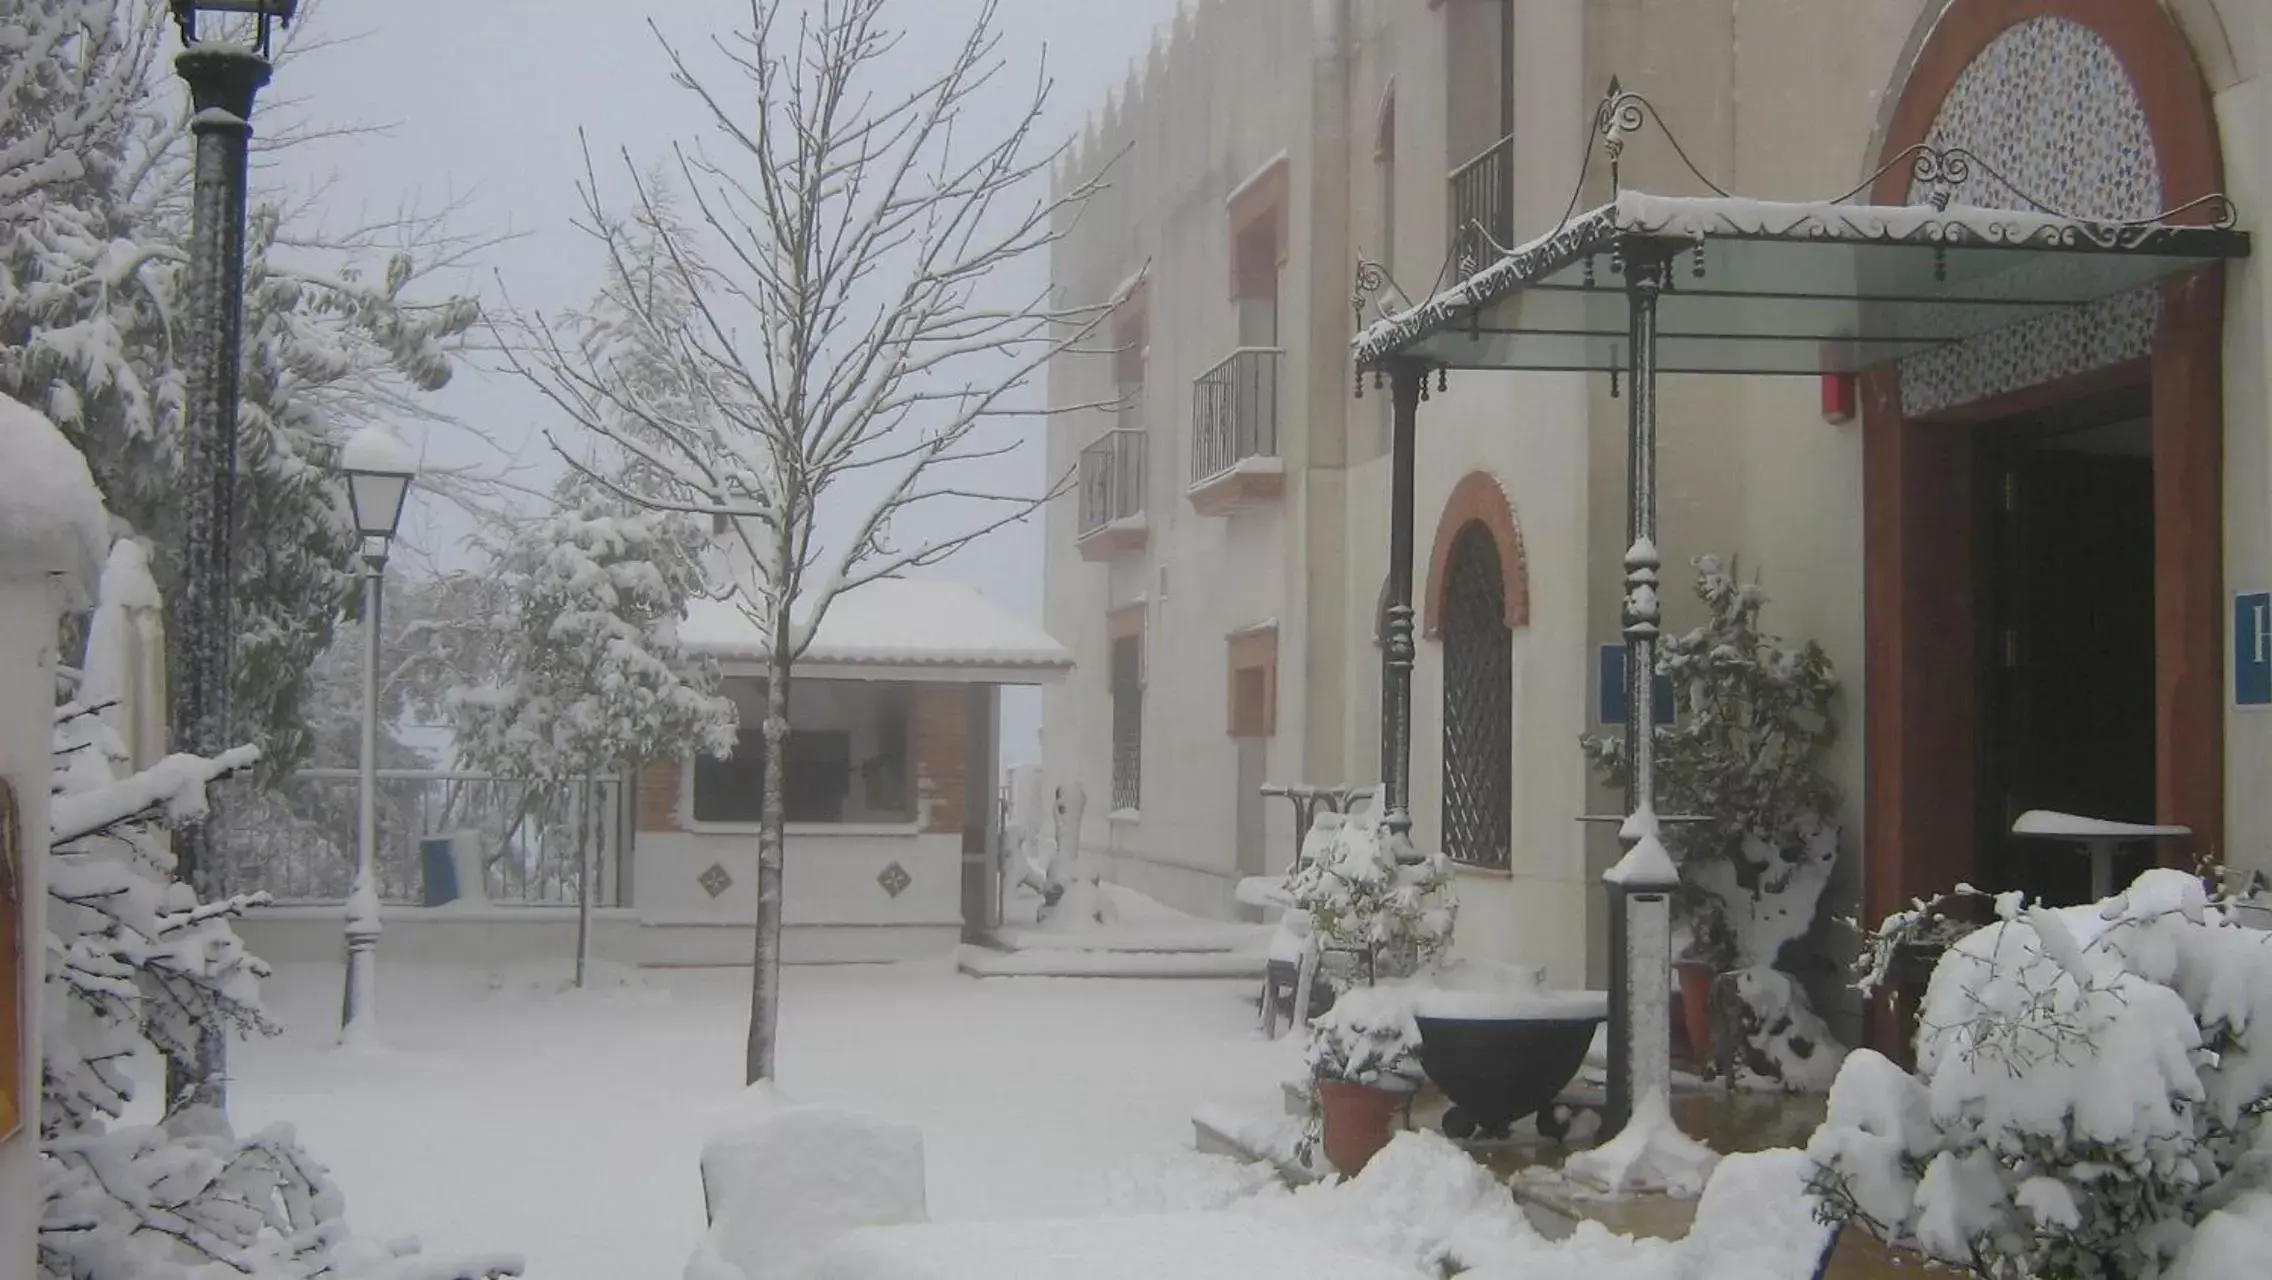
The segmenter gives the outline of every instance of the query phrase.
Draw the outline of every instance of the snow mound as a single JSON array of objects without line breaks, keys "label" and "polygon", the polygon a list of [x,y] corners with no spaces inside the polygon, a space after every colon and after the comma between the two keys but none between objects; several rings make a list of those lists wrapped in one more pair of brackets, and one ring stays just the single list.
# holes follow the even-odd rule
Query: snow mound
[{"label": "snow mound", "polygon": [[1804,1280],[1814,1275],[1816,1265],[1833,1240],[1833,1228],[1816,1220],[1814,1202],[1805,1190],[1815,1166],[1808,1154],[1790,1148],[1729,1156],[1719,1162],[1705,1188],[1688,1235],[1679,1246],[1678,1280]]},{"label": "snow mound", "polygon": [[1233,1214],[1194,1213],[1135,1217],[1001,1223],[955,1223],[912,1228],[863,1228],[849,1233],[821,1259],[814,1280],[1110,1280],[1421,1280],[1422,1273],[1275,1228],[1263,1222]]},{"label": "snow mound", "polygon": [[1570,1156],[1564,1172],[1613,1193],[1660,1191],[1673,1196],[1693,1196],[1702,1190],[1719,1156],[1681,1132],[1671,1114],[1664,1090],[1652,1089],[1635,1103],[1629,1121],[1618,1134],[1602,1146]]},{"label": "snow mound", "polygon": [[2267,1257],[2272,1257],[2272,1193],[2253,1191],[2239,1196],[2232,1204],[2204,1218],[2176,1260],[2168,1280],[2223,1280],[2258,1273]]},{"label": "snow mound", "polygon": [[1113,1214],[1149,1214],[1217,1210],[1253,1198],[1286,1193],[1275,1166],[1267,1159],[1248,1162],[1184,1148],[1170,1148],[1134,1160],[1109,1172],[1106,1181],[1106,1210]]},{"label": "snow mound", "polygon": [[1397,1134],[1355,1179],[1305,1187],[1288,1196],[1251,1200],[1240,1208],[1315,1238],[1334,1242],[1386,1259],[1394,1259],[1436,1274],[1517,1261],[1544,1244],[1509,1193],[1491,1173],[1441,1135],[1431,1131],[1408,1131]]},{"label": "snow mound", "polygon": [[711,1224],[684,1270],[685,1280],[804,1280],[831,1245],[853,1228],[923,1222],[926,1215],[924,1160],[921,1134],[917,1129],[842,1108],[791,1103],[762,1081],[741,1095],[738,1121],[721,1130],[703,1146],[701,1169]]}]

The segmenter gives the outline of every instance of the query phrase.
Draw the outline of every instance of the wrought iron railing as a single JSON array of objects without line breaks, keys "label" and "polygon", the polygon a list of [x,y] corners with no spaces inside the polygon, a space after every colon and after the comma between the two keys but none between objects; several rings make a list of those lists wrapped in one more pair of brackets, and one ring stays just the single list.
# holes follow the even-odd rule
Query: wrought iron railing
[{"label": "wrought iron railing", "polygon": [[1512,191],[1512,136],[1501,139],[1454,170],[1450,177],[1452,254],[1470,271],[1488,262],[1496,253],[1482,238],[1486,236],[1501,249],[1513,246]]},{"label": "wrought iron railing", "polygon": [[[553,784],[481,774],[431,770],[381,770],[378,776],[379,841],[374,861],[382,901],[414,905],[426,900],[421,840],[467,832],[480,844],[487,898],[503,905],[569,905],[577,902],[579,859],[587,846],[594,860],[593,903],[604,907],[630,904],[622,852],[631,840],[622,784],[614,778]],[[231,798],[215,841],[224,892],[266,891],[280,903],[343,901],[356,859],[360,775],[354,769],[309,768],[267,791],[244,789]]]},{"label": "wrought iron railing", "polygon": [[1147,436],[1141,429],[1113,428],[1081,451],[1077,479],[1079,490],[1079,535],[1084,538],[1114,523],[1143,514],[1147,478]]},{"label": "wrought iron railing", "polygon": [[1278,379],[1282,350],[1274,347],[1242,347],[1195,380],[1191,484],[1196,486],[1223,474],[1245,459],[1278,455]]}]

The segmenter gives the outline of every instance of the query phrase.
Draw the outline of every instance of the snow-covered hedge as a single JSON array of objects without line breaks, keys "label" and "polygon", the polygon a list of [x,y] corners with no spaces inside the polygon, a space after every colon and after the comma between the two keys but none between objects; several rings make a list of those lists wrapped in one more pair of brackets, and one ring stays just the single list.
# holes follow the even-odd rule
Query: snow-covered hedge
[{"label": "snow-covered hedge", "polygon": [[1998,920],[1957,940],[1935,968],[1920,1011],[1915,1076],[1866,1050],[1849,1057],[1831,1093],[1829,1118],[1808,1148],[1819,1167],[1814,1188],[1825,1212],[1986,1276],[2208,1279],[2199,1258],[2226,1250],[2216,1242],[2264,1230],[2256,1213],[2272,1155],[2263,1116],[2272,1099],[2272,934],[2237,925],[2207,897],[2200,881],[2179,871],[2154,870],[2102,906],[2047,910],[2011,893],[1994,899]]}]

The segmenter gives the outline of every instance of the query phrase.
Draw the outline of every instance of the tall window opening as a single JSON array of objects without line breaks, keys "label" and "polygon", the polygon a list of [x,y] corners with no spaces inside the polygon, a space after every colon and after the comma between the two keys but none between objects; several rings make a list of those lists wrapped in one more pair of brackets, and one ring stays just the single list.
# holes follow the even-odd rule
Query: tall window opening
[{"label": "tall window opening", "polygon": [[1113,809],[1131,810],[1140,808],[1143,719],[1142,635],[1122,635],[1112,640],[1110,666]]},{"label": "tall window opening", "polygon": [[1446,854],[1456,862],[1502,869],[1510,864],[1512,764],[1512,634],[1507,622],[1505,584],[1497,542],[1483,522],[1468,523],[1456,536],[1446,565],[1443,589],[1443,840]]}]

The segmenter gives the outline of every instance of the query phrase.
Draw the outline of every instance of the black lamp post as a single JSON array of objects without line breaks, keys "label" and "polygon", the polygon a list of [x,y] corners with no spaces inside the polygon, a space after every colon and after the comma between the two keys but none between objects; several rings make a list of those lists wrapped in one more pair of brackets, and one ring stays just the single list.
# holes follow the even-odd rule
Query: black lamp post
[{"label": "black lamp post", "polygon": [[[250,118],[256,94],[270,79],[269,45],[272,27],[292,20],[299,0],[169,0],[185,46],[175,66],[191,93],[194,179],[189,301],[181,336],[187,367],[182,483],[185,495],[177,661],[171,674],[170,724],[175,749],[210,756],[233,746],[228,708],[233,649],[231,611],[236,438],[241,384],[243,272]],[[224,1106],[223,1034],[215,1030],[201,1041],[194,1070],[173,1072],[168,1091],[171,1107]],[[214,822],[210,819],[175,833],[179,876],[204,896],[216,889],[211,848]],[[252,45],[200,41],[200,15],[243,14],[255,19]]]}]

